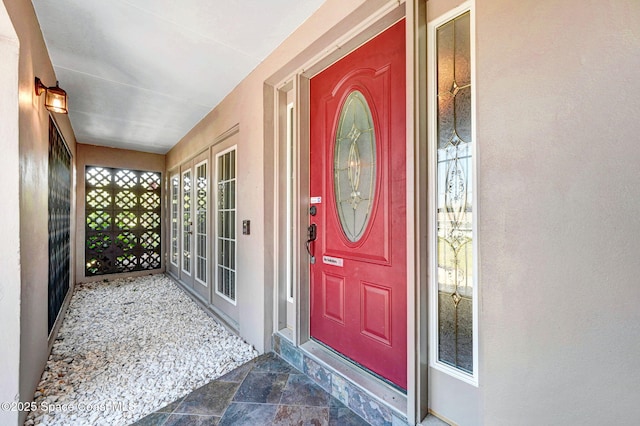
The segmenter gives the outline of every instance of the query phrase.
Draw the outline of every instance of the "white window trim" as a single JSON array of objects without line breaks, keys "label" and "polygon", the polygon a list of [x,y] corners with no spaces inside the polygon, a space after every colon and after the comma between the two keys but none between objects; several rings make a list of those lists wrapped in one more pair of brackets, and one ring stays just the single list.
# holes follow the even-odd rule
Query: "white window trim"
[{"label": "white window trim", "polygon": [[215,155],[215,186],[217,189],[219,183],[218,178],[219,174],[218,171],[219,157],[220,157],[232,151],[236,151],[234,169],[235,173],[233,178],[236,183],[234,199],[235,226],[236,226],[234,243],[234,264],[236,264],[236,269],[233,270],[235,277],[234,283],[235,289],[235,300],[218,291],[218,267],[222,265],[218,265],[218,237],[219,233],[218,216],[218,191],[216,191],[215,228],[215,267],[214,282],[215,294],[224,300],[235,306],[237,305],[238,295],[238,288],[237,283],[238,281],[237,266],[238,235],[237,228],[238,223],[237,218],[237,201],[238,187],[237,180],[238,172],[237,165],[238,161],[237,145],[233,145]]},{"label": "white window trim", "polygon": [[[205,159],[194,166],[194,182],[196,182],[198,177],[198,169],[201,165],[205,165],[206,186],[205,190],[206,194],[205,221],[205,250],[209,243],[210,234],[209,233],[209,212],[210,176],[208,164],[208,159]],[[205,267],[206,281],[202,281],[198,276],[197,266],[198,258],[200,255],[198,247],[197,236],[198,238],[197,224],[196,223],[193,234],[194,238],[194,273],[195,281],[207,288],[210,275],[208,257],[206,252],[204,257],[205,261]],[[197,220],[200,210],[197,198],[197,182],[192,188],[195,195],[195,219]]]},{"label": "white window trim", "polygon": [[178,201],[176,223],[175,223],[177,238],[180,233],[180,192],[181,194],[180,185],[180,174],[175,174],[171,176],[169,181],[170,189],[170,235],[169,242],[170,240],[170,263],[179,269],[180,255],[180,247],[178,243],[175,254],[176,262],[173,261],[173,243],[172,239],[173,235],[173,228],[174,224],[172,214],[173,216],[173,197],[174,193],[173,180],[177,179],[177,201]]},{"label": "white window trim", "polygon": [[428,132],[429,138],[428,149],[430,161],[428,174],[429,208],[428,220],[430,233],[429,244],[429,252],[435,254],[437,246],[435,229],[437,200],[436,175],[436,168],[432,161],[437,157],[436,146],[437,134],[436,75],[436,29],[447,22],[464,13],[470,12],[470,27],[471,79],[472,137],[473,141],[472,152],[472,185],[473,197],[472,201],[473,239],[473,319],[473,375],[462,371],[438,360],[438,308],[437,255],[429,256],[429,317],[430,321],[429,332],[429,366],[462,381],[477,387],[479,383],[478,366],[478,299],[478,229],[477,156],[476,107],[476,89],[477,85],[476,74],[475,41],[475,1],[471,0],[464,3],[429,23],[427,29],[428,39],[427,56],[428,84]]},{"label": "white window trim", "polygon": [[184,251],[185,249],[184,238],[184,176],[189,172],[191,180],[190,193],[190,216],[192,224],[193,222],[193,174],[191,168],[181,173],[180,188],[180,192],[181,196],[180,201],[180,213],[181,211],[180,220],[181,244],[180,258],[179,256],[180,267],[181,271],[190,277],[192,276],[193,266],[193,254],[191,251],[191,247],[188,248],[190,252],[189,265],[190,272],[184,269]]}]

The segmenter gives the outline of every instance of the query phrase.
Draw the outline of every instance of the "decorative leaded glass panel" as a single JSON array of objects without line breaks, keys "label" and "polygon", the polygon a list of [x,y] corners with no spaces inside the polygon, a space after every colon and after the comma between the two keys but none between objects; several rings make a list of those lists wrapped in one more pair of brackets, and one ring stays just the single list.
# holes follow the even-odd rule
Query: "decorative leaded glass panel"
[{"label": "decorative leaded glass panel", "polygon": [[352,242],[357,242],[362,236],[370,219],[373,203],[376,180],[376,142],[371,111],[363,94],[359,90],[355,90],[348,95],[340,112],[338,124],[334,154],[334,188],[339,219],[345,236]]},{"label": "decorative leaded glass panel", "polygon": [[437,54],[437,213],[436,221],[437,229],[438,332],[438,360],[469,373],[473,373],[473,232],[472,209],[472,135],[470,45],[470,14],[466,13],[439,27],[436,34]]},{"label": "decorative leaded glass panel", "polygon": [[156,269],[161,268],[160,255],[161,251],[160,242],[160,204],[161,188],[159,184],[161,178],[160,173],[89,166],[85,169],[86,199],[86,235],[85,254],[86,266],[85,272],[87,276],[143,270]]}]

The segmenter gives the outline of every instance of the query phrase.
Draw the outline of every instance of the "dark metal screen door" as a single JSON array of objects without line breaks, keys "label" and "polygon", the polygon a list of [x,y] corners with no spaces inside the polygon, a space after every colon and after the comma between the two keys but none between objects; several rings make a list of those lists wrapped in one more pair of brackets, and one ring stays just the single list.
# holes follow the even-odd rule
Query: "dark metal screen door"
[{"label": "dark metal screen door", "polygon": [[87,166],[85,175],[86,193],[85,207],[86,215],[85,270],[87,276],[157,269],[161,268],[161,173],[154,172]]},{"label": "dark metal screen door", "polygon": [[50,117],[49,130],[48,194],[48,241],[49,263],[48,286],[48,331],[51,332],[69,289],[70,273],[70,232],[71,180],[71,156],[53,120]]}]

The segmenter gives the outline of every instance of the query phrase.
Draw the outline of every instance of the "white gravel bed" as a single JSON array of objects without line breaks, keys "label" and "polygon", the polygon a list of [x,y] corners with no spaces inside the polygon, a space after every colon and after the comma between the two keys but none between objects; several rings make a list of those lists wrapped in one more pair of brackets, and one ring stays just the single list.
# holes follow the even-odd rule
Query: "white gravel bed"
[{"label": "white gravel bed", "polygon": [[34,400],[37,410],[30,413],[24,425],[127,425],[179,398],[257,356],[257,350],[219,325],[168,278],[164,274],[78,285],[37,389]]}]

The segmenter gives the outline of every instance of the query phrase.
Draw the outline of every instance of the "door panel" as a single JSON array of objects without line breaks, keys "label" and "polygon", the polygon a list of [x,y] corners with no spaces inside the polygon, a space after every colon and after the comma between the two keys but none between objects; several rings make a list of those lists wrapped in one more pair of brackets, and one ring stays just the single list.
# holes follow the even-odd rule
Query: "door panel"
[{"label": "door panel", "polygon": [[[210,255],[209,232],[210,234],[209,213],[210,206],[209,199],[210,178],[209,155],[207,150],[180,166],[180,174],[174,177],[179,180],[180,202],[180,217],[178,221],[179,237],[179,244],[174,245],[180,247],[177,258],[180,271],[180,280],[186,285],[190,287],[209,303],[211,299],[209,284],[211,282],[209,261]],[[172,189],[175,182],[171,181]]]},{"label": "door panel", "polygon": [[209,183],[210,177],[209,156],[209,152],[207,151],[194,158],[193,163],[192,174],[194,179],[193,184],[193,210],[192,217],[193,263],[194,290],[203,298],[210,303],[210,290],[209,288],[211,280],[210,267],[210,245],[209,237],[210,231],[209,208]]},{"label": "door panel", "polygon": [[406,388],[406,218],[405,99],[405,25],[401,21],[310,80],[310,194],[317,213],[309,221],[317,226],[317,237],[310,247],[316,261],[310,265],[311,287],[311,336],[352,360],[402,388]]},{"label": "door panel", "polygon": [[212,303],[219,313],[224,314],[226,320],[237,327],[239,320],[239,290],[237,284],[238,272],[236,263],[239,227],[237,216],[237,145],[237,134],[230,138],[226,144],[219,146],[217,151],[213,152],[212,159],[213,178],[212,183],[215,190],[212,200],[212,210],[214,226],[212,270],[213,274]]}]

